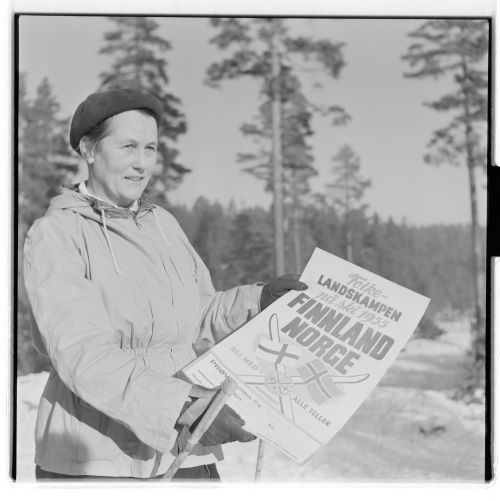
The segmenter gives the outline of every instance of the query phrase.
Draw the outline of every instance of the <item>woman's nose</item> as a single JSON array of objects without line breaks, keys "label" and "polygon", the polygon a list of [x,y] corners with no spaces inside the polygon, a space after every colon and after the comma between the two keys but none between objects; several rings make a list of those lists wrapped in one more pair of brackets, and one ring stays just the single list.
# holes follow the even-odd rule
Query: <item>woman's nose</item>
[{"label": "woman's nose", "polygon": [[146,167],[146,160],[144,152],[141,149],[137,148],[135,156],[134,154],[133,163],[133,167],[134,169],[144,171]]},{"label": "woman's nose", "polygon": [[139,174],[144,174],[144,173],[146,170],[146,168],[142,166],[134,165],[131,167]]}]

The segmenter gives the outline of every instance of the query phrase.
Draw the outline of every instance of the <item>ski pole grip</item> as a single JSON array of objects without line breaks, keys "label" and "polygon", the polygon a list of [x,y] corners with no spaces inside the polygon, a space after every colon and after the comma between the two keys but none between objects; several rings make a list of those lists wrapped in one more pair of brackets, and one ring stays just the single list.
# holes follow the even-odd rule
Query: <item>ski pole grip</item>
[{"label": "ski pole grip", "polygon": [[163,477],[163,478],[171,480],[183,462],[213,422],[227,401],[235,392],[237,388],[236,380],[226,377],[219,390],[210,405],[186,443],[186,447],[176,457]]}]

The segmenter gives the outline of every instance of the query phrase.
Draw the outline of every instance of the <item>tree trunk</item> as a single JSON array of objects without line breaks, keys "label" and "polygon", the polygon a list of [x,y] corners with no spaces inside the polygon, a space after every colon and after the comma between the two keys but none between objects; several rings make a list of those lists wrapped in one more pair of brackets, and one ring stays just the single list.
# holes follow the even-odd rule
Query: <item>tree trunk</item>
[{"label": "tree trunk", "polygon": [[481,272],[481,241],[479,233],[477,191],[477,185],[475,176],[474,153],[474,142],[470,114],[469,100],[467,89],[467,65],[464,57],[462,57],[462,67],[464,82],[464,86],[463,90],[464,96],[465,128],[466,154],[466,159],[469,181],[471,212],[471,269],[473,277],[474,305],[475,320],[473,348],[475,361],[480,361],[484,359],[484,345],[485,327],[483,306],[481,301],[482,297],[481,292],[483,290]]},{"label": "tree trunk", "polygon": [[[468,161],[467,170],[468,170],[470,194],[471,206],[471,238],[472,250],[471,254],[474,296],[475,324],[474,355],[476,360],[480,360],[484,358],[484,330],[485,326],[481,291],[483,290],[481,272],[481,243],[480,239],[477,209],[477,189],[475,175],[474,166],[469,164],[469,151],[467,153]],[[467,145],[467,150],[469,150],[469,145]]]},{"label": "tree trunk", "polygon": [[352,238],[351,215],[351,191],[354,187],[354,181],[351,186],[348,180],[346,183],[346,204],[345,211],[346,209],[345,218],[345,225],[346,247],[346,260],[352,263],[353,257]]},{"label": "tree trunk", "polygon": [[346,237],[346,260],[350,262],[354,261],[353,260],[353,253],[352,232],[351,223],[349,215],[349,213],[346,213],[346,219],[345,223],[346,227],[345,231]]},{"label": "tree trunk", "polygon": [[271,20],[271,26],[270,49],[272,61],[272,161],[273,168],[274,220],[275,262],[275,272],[278,276],[283,275],[285,270],[284,261],[284,241],[283,218],[283,180],[282,163],[281,140],[281,108],[280,75],[281,61],[276,38],[277,36],[276,21]]},{"label": "tree trunk", "polygon": [[292,205],[290,215],[292,222],[293,247],[294,253],[294,265],[295,273],[301,274],[302,270],[301,246],[300,235],[300,222],[298,189],[297,172],[294,167],[291,172],[292,176]]}]

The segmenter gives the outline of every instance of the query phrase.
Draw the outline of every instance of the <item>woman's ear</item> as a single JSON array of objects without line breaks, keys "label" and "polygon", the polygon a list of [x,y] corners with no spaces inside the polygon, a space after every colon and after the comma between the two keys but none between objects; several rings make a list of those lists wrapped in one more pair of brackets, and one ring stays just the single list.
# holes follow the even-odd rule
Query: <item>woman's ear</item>
[{"label": "woman's ear", "polygon": [[95,148],[91,147],[90,142],[86,136],[82,137],[79,144],[79,148],[82,156],[86,161],[89,164],[93,164],[94,160],[94,149]]}]

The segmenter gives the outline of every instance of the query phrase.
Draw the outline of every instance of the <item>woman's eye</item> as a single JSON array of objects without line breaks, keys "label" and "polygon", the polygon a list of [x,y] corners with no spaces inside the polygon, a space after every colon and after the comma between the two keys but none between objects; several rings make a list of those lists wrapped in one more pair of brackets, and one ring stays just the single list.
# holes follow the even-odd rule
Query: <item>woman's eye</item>
[{"label": "woman's eye", "polygon": [[128,144],[124,146],[124,148],[129,149],[133,149],[134,147],[134,145],[132,144]]},{"label": "woman's eye", "polygon": [[154,146],[147,146],[146,148],[151,151],[156,151],[156,147]]}]

